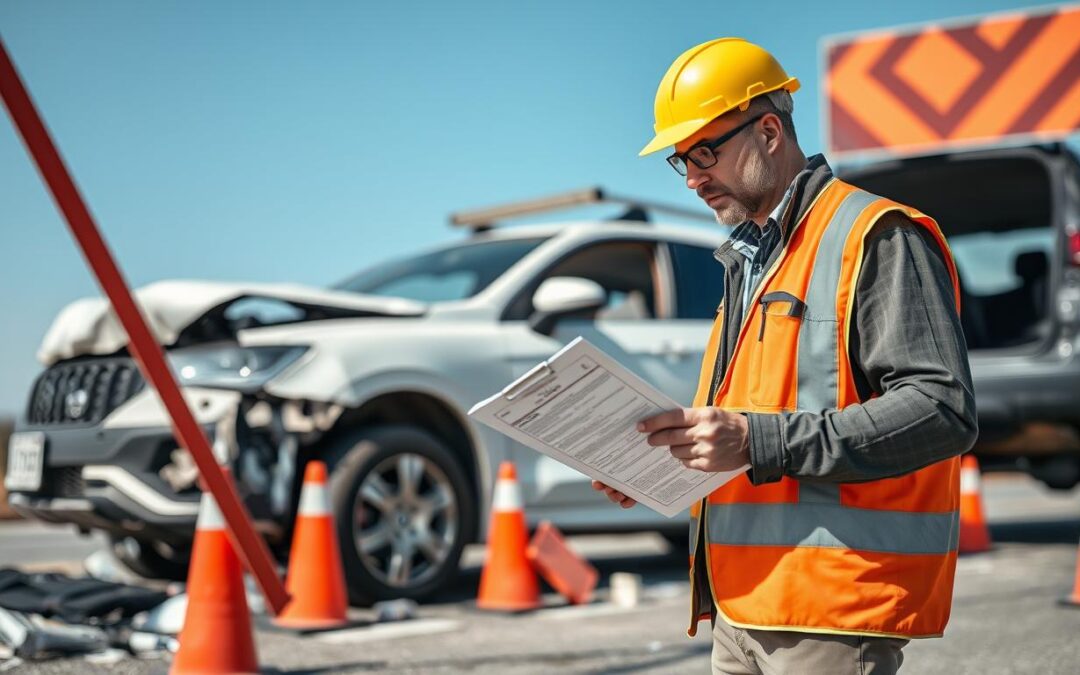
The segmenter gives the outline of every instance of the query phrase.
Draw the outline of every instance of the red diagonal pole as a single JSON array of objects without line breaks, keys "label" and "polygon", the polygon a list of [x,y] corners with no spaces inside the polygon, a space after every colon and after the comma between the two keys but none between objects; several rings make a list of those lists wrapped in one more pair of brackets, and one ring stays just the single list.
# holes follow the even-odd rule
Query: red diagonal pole
[{"label": "red diagonal pole", "polygon": [[234,488],[217,463],[206,438],[187,405],[157,343],[133,299],[125,281],[17,72],[1,39],[0,41],[0,93],[11,116],[80,249],[128,335],[131,350],[143,374],[157,392],[170,417],[174,436],[182,447],[187,448],[194,459],[205,485],[210,489],[224,516],[234,544],[247,567],[257,579],[267,602],[277,615],[289,599],[276,571],[267,546],[254,529],[251,519]]}]

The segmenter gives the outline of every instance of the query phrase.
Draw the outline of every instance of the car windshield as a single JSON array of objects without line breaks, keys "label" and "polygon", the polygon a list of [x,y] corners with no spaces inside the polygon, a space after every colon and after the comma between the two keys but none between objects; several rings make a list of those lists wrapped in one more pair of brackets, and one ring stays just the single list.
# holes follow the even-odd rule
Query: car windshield
[{"label": "car windshield", "polygon": [[450,247],[413,257],[383,263],[369,268],[334,286],[337,289],[368,294],[405,298],[425,302],[439,302],[465,299],[479,293],[514,264],[546,240],[546,238],[517,238],[472,243]]}]

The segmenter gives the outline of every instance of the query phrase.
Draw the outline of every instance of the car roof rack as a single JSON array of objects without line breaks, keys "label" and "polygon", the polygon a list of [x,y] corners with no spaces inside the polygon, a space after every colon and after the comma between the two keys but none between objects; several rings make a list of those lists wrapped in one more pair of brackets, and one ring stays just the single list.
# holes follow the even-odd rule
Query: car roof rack
[{"label": "car roof rack", "polygon": [[716,223],[713,215],[704,212],[673,205],[651,202],[634,198],[614,195],[598,186],[534,199],[525,200],[484,208],[458,212],[450,214],[450,223],[454,226],[467,227],[478,233],[492,228],[502,221],[533,214],[601,203],[611,203],[626,206],[627,210],[620,216],[608,220],[616,221],[649,222],[648,213],[664,213],[680,217]]}]

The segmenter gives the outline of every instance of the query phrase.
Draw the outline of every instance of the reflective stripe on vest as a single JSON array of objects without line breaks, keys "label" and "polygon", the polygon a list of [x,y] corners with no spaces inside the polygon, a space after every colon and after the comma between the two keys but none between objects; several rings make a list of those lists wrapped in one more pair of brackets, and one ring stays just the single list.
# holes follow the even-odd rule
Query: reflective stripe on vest
[{"label": "reflective stripe on vest", "polygon": [[[704,525],[692,517],[691,559],[707,568],[714,602],[727,621],[743,627],[913,637],[940,635],[949,616],[958,531],[958,459],[952,458],[897,478],[851,484],[804,482],[785,477],[780,482],[754,487],[744,475],[717,489],[705,502]],[[945,241],[932,218],[835,180],[825,187],[788,239],[777,265],[764,277],[740,329],[740,337],[712,404],[730,410],[771,414],[819,413],[861,403],[854,388],[847,341],[855,283],[860,272],[865,239],[882,213],[899,211],[931,233],[940,245],[956,290],[956,272]],[[715,364],[720,316],[702,368]],[[697,530],[705,536],[705,560],[694,560]],[[708,404],[703,369],[696,405]]]},{"label": "reflective stripe on vest", "polygon": [[837,349],[838,335],[836,319],[836,294],[841,273],[844,245],[859,214],[878,197],[868,193],[857,191],[846,196],[822,236],[805,300],[809,312],[801,322],[798,346],[798,380],[797,409],[818,412],[836,407],[838,374]]},{"label": "reflective stripe on vest", "polygon": [[905,554],[944,554],[957,550],[958,512],[926,513],[845,508],[836,504],[800,503],[754,504],[710,504],[707,515],[708,541],[716,544],[772,546],[810,546]]}]

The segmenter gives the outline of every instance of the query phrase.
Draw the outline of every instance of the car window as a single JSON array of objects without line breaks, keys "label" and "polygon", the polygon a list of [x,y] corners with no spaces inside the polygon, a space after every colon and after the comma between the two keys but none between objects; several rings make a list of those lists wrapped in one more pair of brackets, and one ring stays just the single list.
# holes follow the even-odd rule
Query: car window
[{"label": "car window", "polygon": [[676,283],[676,309],[677,317],[683,319],[713,319],[724,291],[724,268],[714,257],[714,248],[681,244],[670,244]]},{"label": "car window", "polygon": [[1034,268],[1041,257],[1043,276],[1051,258],[1055,239],[1055,231],[1049,228],[981,232],[947,237],[949,246],[961,275],[966,292],[976,296],[985,296],[999,294],[1019,288],[1024,285],[1029,268]]},{"label": "car window", "polygon": [[522,238],[479,242],[455,246],[408,258],[388,262],[371,267],[338,284],[333,288],[360,293],[406,298],[424,302],[434,302],[460,300],[478,294],[518,261],[546,240],[546,238]]},{"label": "car window", "polygon": [[567,256],[533,283],[508,311],[507,319],[527,319],[533,313],[532,296],[543,280],[554,277],[577,277],[591,280],[597,283],[605,290],[607,304],[596,312],[596,319],[648,319],[656,317],[656,293],[658,287],[654,262],[654,245],[649,242],[606,242],[589,246]]}]

